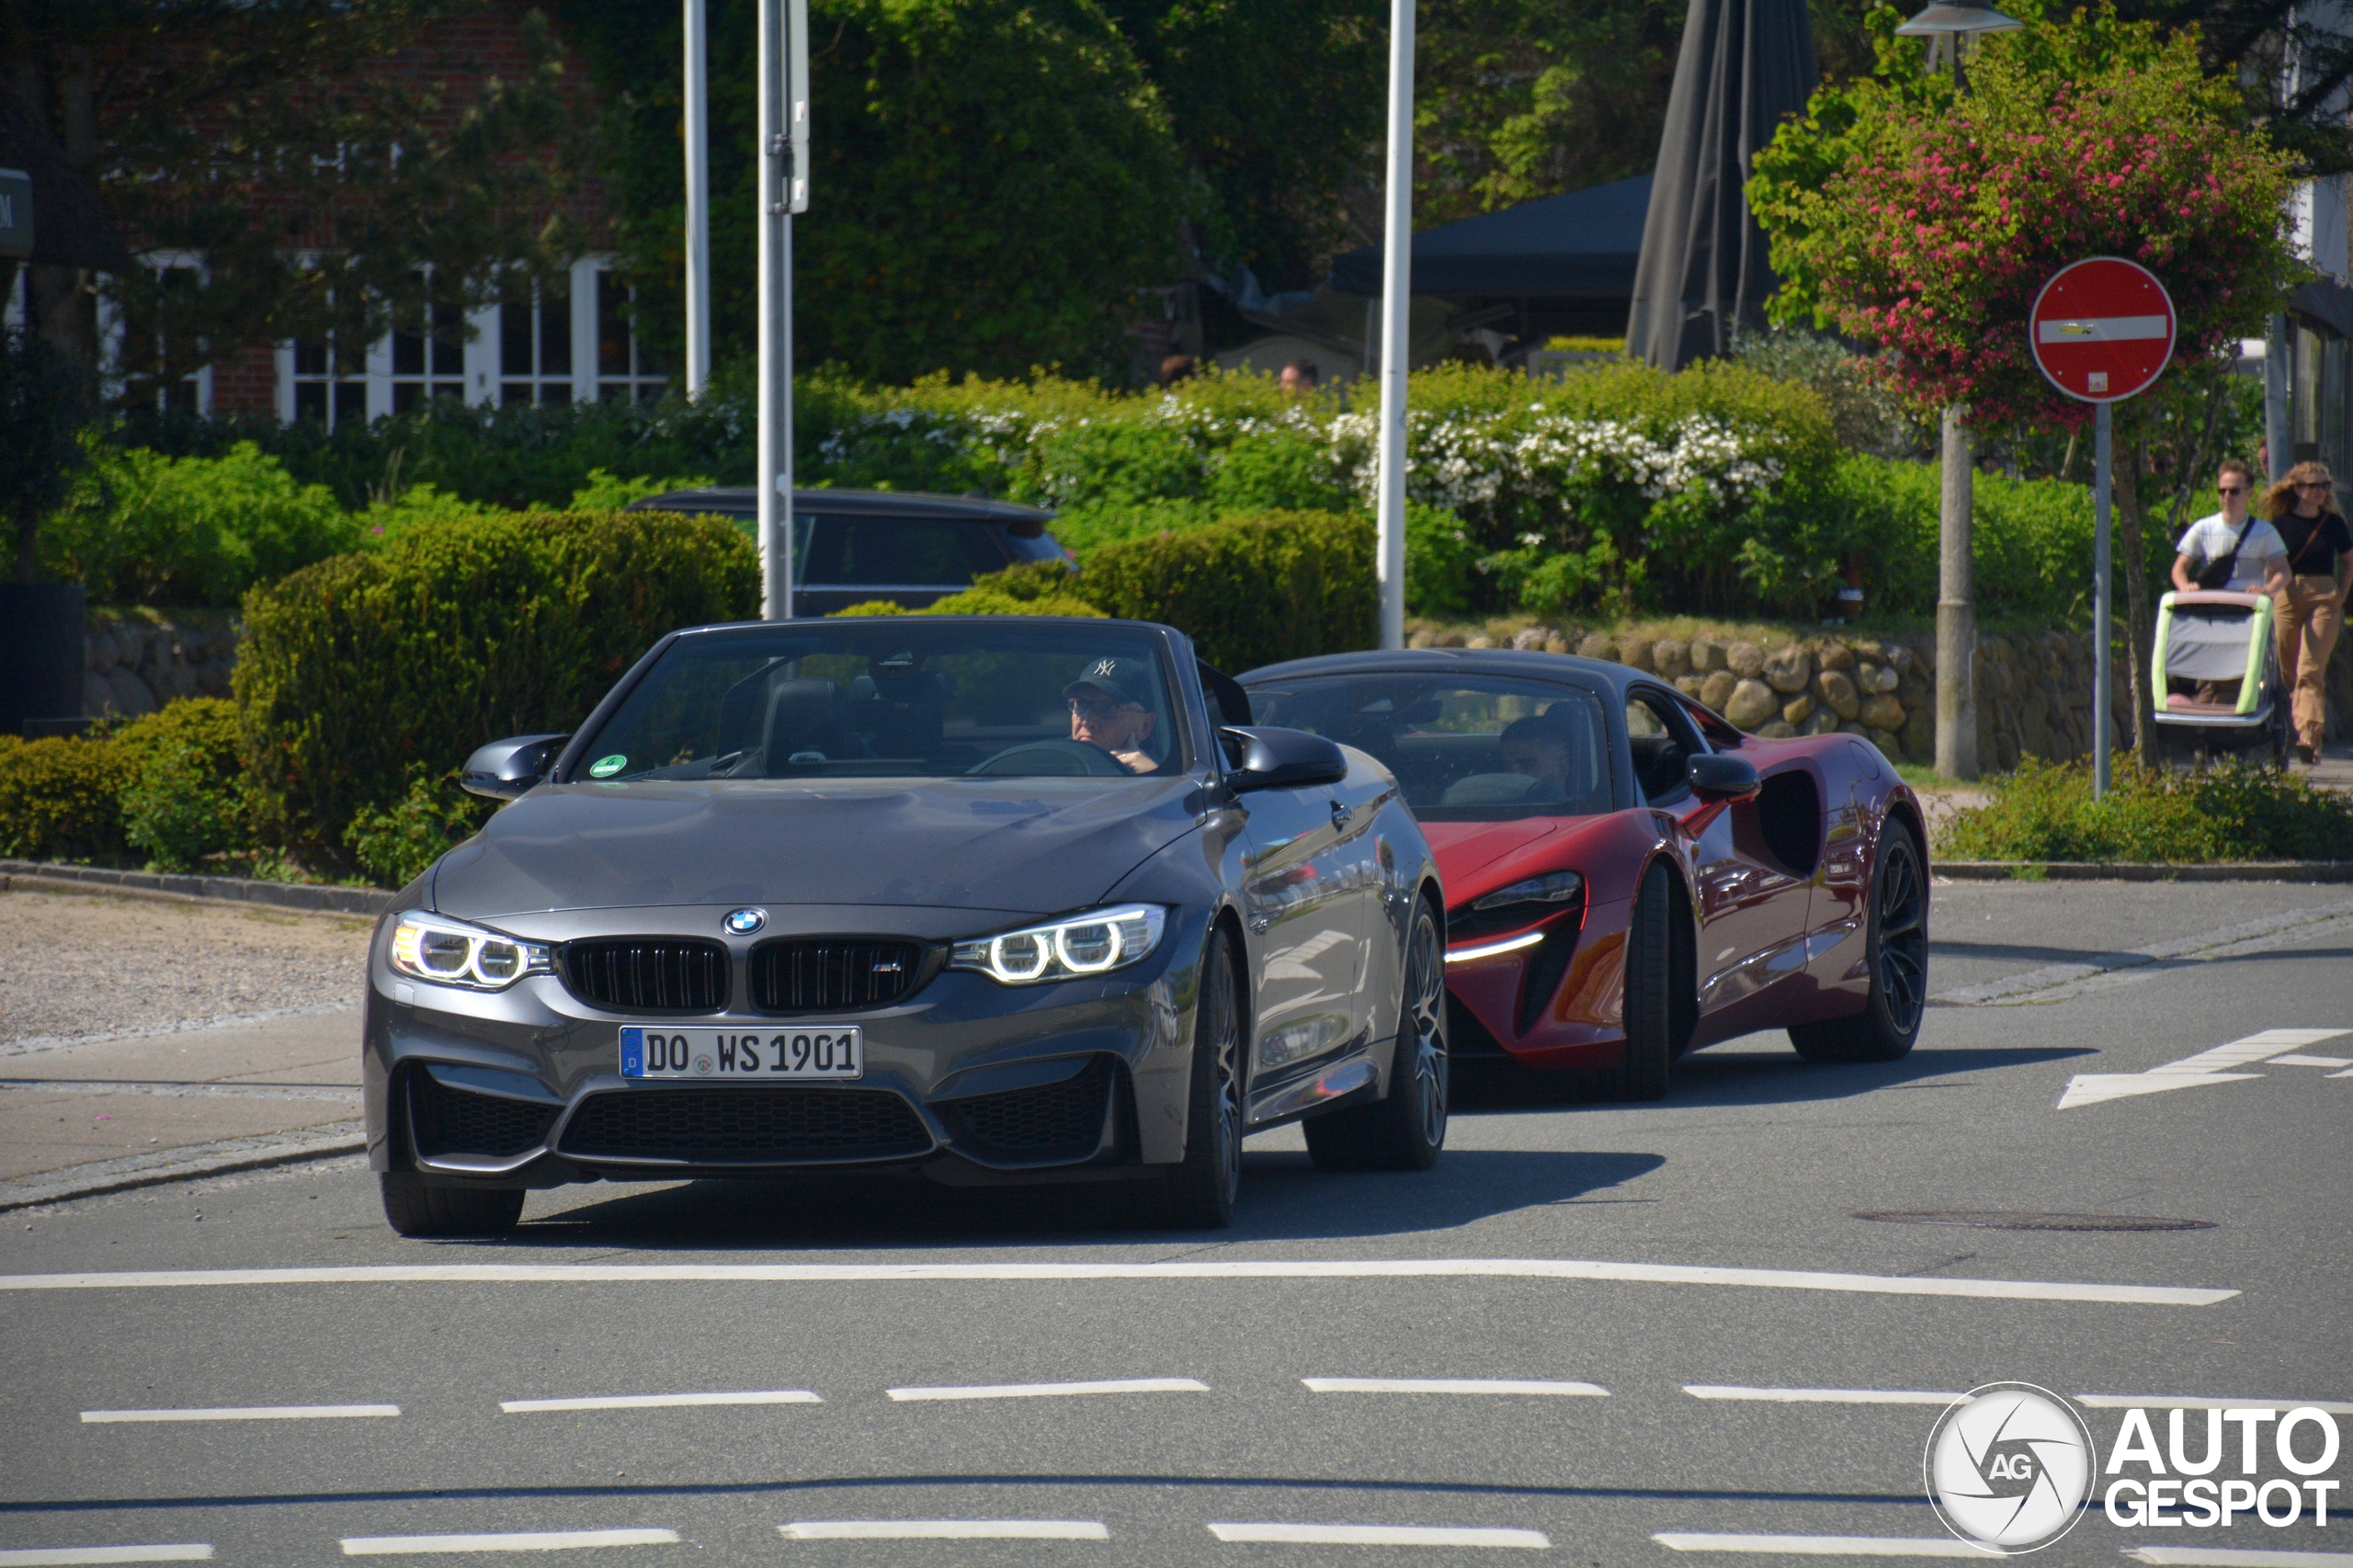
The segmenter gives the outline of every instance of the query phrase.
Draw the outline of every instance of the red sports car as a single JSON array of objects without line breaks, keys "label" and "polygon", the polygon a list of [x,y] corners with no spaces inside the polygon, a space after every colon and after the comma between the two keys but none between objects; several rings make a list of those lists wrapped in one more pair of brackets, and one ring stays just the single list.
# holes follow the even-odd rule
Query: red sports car
[{"label": "red sports car", "polygon": [[1448,902],[1447,965],[1452,1061],[1511,1058],[1530,1068],[1596,1072],[1613,1097],[1653,1100],[1666,1093],[1673,1060],[1690,1050],[1763,1028],[1786,1028],[1800,1055],[1815,1062],[1888,1061],[1904,1056],[1917,1037],[1927,994],[1928,893],[1923,815],[1917,800],[1868,740],[1840,733],[1774,741],[1748,735],[1657,677],[1618,665],[1521,651],[1428,650],[1336,655],[1267,666],[1242,677],[1257,722],[1313,731],[1370,754],[1389,768],[1436,853]]}]

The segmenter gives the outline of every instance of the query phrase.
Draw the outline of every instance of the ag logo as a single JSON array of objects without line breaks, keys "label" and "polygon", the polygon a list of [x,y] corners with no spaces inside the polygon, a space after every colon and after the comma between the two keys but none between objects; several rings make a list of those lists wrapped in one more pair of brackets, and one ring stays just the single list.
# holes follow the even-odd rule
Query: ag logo
[{"label": "ag logo", "polygon": [[743,908],[733,911],[724,917],[722,924],[726,932],[740,936],[750,935],[761,929],[766,923],[767,915],[764,910],[756,908]]},{"label": "ag logo", "polygon": [[2079,1414],[2064,1399],[2035,1385],[2003,1381],[1981,1387],[1946,1409],[1931,1432],[1923,1462],[1928,1498],[1949,1529],[1964,1540],[2005,1555],[2035,1551],[2062,1538],[2081,1517],[2095,1463],[2090,1431]]}]

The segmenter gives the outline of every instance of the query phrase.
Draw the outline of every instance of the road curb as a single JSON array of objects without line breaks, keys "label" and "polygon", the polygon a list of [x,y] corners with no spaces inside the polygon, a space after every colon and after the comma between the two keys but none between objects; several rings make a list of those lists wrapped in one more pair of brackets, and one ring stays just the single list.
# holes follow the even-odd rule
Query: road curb
[{"label": "road curb", "polygon": [[1932,877],[1972,881],[2075,881],[2329,883],[2353,882],[2353,861],[2266,861],[2199,863],[2095,862],[1934,861],[1930,869]]},{"label": "road curb", "polygon": [[136,871],[46,862],[0,859],[0,892],[91,892],[172,898],[316,913],[376,915],[391,905],[397,894],[381,890],[278,882],[247,879]]},{"label": "road curb", "polygon": [[361,1122],[354,1120],[313,1129],[301,1133],[247,1137],[90,1164],[0,1184],[0,1212],[222,1174],[276,1166],[365,1152],[366,1141]]}]

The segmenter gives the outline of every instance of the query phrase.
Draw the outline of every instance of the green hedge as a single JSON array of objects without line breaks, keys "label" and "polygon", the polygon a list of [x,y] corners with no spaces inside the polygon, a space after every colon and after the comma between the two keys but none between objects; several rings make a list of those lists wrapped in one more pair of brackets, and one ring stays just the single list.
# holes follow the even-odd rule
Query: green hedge
[{"label": "green hedge", "polygon": [[2086,763],[2053,764],[2025,757],[2013,776],[1995,782],[1991,803],[1958,813],[1939,835],[1939,854],[1949,858],[2040,861],[2165,861],[2199,863],[2221,860],[2353,858],[2353,801],[2291,774],[2230,762],[2210,770],[2183,774],[2143,767],[2128,755],[2119,756],[2109,794],[2095,801]]},{"label": "green hedge", "polygon": [[406,800],[415,769],[437,776],[460,766],[474,746],[511,733],[569,730],[654,639],[679,626],[745,619],[757,612],[759,570],[753,542],[724,519],[653,513],[501,515],[452,520],[401,534],[380,550],[329,559],[246,596],[245,633],[233,679],[257,831],[324,863],[344,863],[356,814]]},{"label": "green hedge", "polygon": [[0,749],[0,855],[21,858],[121,864],[127,858],[119,795],[137,775],[133,758],[110,740],[49,736]]}]

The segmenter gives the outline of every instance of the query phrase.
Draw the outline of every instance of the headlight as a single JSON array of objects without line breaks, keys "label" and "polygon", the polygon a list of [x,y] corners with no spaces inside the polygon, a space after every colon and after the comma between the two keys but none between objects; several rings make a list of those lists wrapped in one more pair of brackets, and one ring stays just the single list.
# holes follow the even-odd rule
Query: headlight
[{"label": "headlight", "polygon": [[982,971],[1004,984],[1023,984],[1086,977],[1140,961],[1155,949],[1165,927],[1166,911],[1157,905],[1131,904],[1099,910],[1060,921],[953,944],[950,968]]},{"label": "headlight", "polygon": [[404,975],[435,983],[486,991],[502,990],[527,974],[552,972],[551,951],[547,944],[521,941],[496,932],[445,917],[414,911],[401,915],[396,924],[392,951],[392,967]]},{"label": "headlight", "polygon": [[1560,904],[1575,899],[1581,892],[1582,880],[1578,872],[1560,871],[1520,881],[1477,899],[1471,906],[1473,912],[1482,912],[1524,904]]}]

